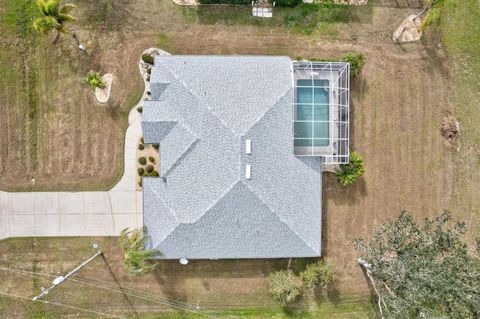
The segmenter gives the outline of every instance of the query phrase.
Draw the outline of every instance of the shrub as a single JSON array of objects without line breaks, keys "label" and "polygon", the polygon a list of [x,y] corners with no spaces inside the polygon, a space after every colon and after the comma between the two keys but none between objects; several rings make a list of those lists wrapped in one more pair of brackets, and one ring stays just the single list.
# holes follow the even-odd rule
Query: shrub
[{"label": "shrub", "polygon": [[138,160],[138,161],[141,165],[145,165],[146,163],[147,162],[145,157],[140,157]]},{"label": "shrub", "polygon": [[99,88],[103,88],[106,86],[105,85],[101,79],[99,73],[92,70],[88,73],[88,74],[84,81],[87,85],[88,85],[93,89]]},{"label": "shrub", "polygon": [[304,271],[300,273],[300,277],[301,277],[305,285],[310,288],[314,288],[317,286],[325,287],[331,284],[334,280],[334,276],[333,265],[330,264],[322,260],[314,263],[309,264]]},{"label": "shrub", "polygon": [[148,158],[151,163],[154,163],[155,162],[155,158],[151,156]]},{"label": "shrub", "polygon": [[158,263],[151,259],[161,254],[158,251],[145,249],[145,238],[140,230],[129,231],[127,228],[122,230],[119,239],[120,245],[124,253],[124,268],[130,273],[137,275],[141,275],[154,271]]},{"label": "shrub", "polygon": [[269,290],[273,298],[278,301],[284,306],[286,306],[297,300],[302,294],[302,281],[299,277],[295,275],[291,269],[286,270],[282,270],[274,272],[269,275]]},{"label": "shrub", "polygon": [[155,170],[148,176],[155,177],[159,177],[159,173]]},{"label": "shrub", "polygon": [[138,184],[141,188],[142,186],[142,180],[141,178]]},{"label": "shrub", "polygon": [[145,63],[152,64],[153,66],[154,62],[154,57],[148,54],[144,54],[142,55],[142,59]]},{"label": "shrub", "polygon": [[147,69],[147,74],[150,75],[151,75],[152,69],[151,67]]},{"label": "shrub", "polygon": [[137,169],[137,172],[139,176],[142,176],[144,173],[144,168],[141,167]]},{"label": "shrub", "polygon": [[152,146],[153,148],[158,150],[159,148],[159,144],[152,144]]},{"label": "shrub", "polygon": [[222,4],[241,5],[251,5],[252,1],[250,0],[199,0],[200,4]]},{"label": "shrub", "polygon": [[144,143],[144,138],[142,137],[141,136],[140,141],[143,145]]},{"label": "shrub", "polygon": [[151,173],[152,173],[154,169],[153,165],[148,165],[145,167],[145,171],[150,174]]},{"label": "shrub", "polygon": [[352,78],[354,78],[358,76],[361,72],[364,66],[365,62],[365,58],[363,54],[361,53],[349,53],[342,57],[343,62],[344,61],[350,63],[350,74]]},{"label": "shrub", "polygon": [[141,113],[143,112],[143,107],[138,107],[137,110],[140,114]]},{"label": "shrub", "polygon": [[139,144],[138,149],[140,150],[144,150],[145,146],[144,144]]},{"label": "shrub", "polygon": [[275,0],[275,5],[279,7],[294,7],[299,5],[304,1],[302,0]]},{"label": "shrub", "polygon": [[150,76],[147,76],[146,81],[149,82],[150,80]]},{"label": "shrub", "polygon": [[350,185],[355,183],[366,171],[362,157],[356,152],[351,152],[350,156],[350,160],[348,164],[340,165],[340,169],[336,171],[336,175],[339,182],[344,186]]}]

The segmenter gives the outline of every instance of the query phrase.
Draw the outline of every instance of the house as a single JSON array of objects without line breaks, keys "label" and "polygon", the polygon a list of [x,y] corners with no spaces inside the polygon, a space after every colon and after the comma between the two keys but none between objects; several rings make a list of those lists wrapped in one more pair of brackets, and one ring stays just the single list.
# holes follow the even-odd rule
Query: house
[{"label": "house", "polygon": [[289,257],[318,257],[321,253],[322,164],[348,163],[348,91],[349,65],[345,63],[295,62],[286,57],[266,56],[157,56],[151,75],[151,100],[145,102],[142,117],[142,127],[145,143],[160,143],[160,178],[143,178],[144,223],[149,249],[158,249],[164,259],[276,258]]}]

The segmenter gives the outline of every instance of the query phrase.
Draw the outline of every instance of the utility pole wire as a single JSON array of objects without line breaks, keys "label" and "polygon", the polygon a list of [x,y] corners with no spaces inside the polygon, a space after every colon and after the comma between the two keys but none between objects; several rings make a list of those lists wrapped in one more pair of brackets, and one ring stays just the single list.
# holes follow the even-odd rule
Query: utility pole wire
[{"label": "utility pole wire", "polygon": [[[178,301],[170,301],[164,302],[147,297],[142,296],[138,294],[131,293],[117,289],[92,283],[85,281],[79,280],[71,277],[70,281],[92,286],[99,288],[105,289],[114,292],[124,294],[141,299],[159,304],[164,305],[181,310],[193,313],[198,314],[211,318],[220,318],[218,316],[201,311],[188,308],[184,306],[173,304],[176,303],[182,303]],[[11,268],[0,267],[0,270],[12,271],[22,273],[26,273],[32,275],[32,276],[39,275],[54,277],[54,275],[45,274],[22,270],[11,269]],[[35,297],[35,298],[31,300],[42,301]],[[193,305],[189,305],[184,303],[187,306],[193,308]],[[77,270],[82,267],[79,266],[75,269]],[[48,289],[49,290],[55,286],[53,286]],[[95,255],[91,258],[96,257]]]},{"label": "utility pole wire", "polygon": [[43,290],[39,295],[32,298],[33,302],[43,297],[49,293],[49,291],[62,283],[67,279],[86,265],[93,260],[98,256],[102,254],[101,250],[96,252],[93,256],[88,259],[71,271],[64,276],[59,276],[54,279],[52,283],[52,286],[47,289]]},{"label": "utility pole wire", "polygon": [[[75,310],[77,310],[107,317],[119,319],[129,319],[127,318],[105,313],[99,312],[92,310],[64,304],[56,302],[50,301],[40,300],[36,300],[36,302],[40,302],[46,304],[62,307],[69,308]],[[31,298],[18,295],[12,294],[6,292],[0,291],[0,295],[8,296],[9,297],[32,301],[32,299]]]}]

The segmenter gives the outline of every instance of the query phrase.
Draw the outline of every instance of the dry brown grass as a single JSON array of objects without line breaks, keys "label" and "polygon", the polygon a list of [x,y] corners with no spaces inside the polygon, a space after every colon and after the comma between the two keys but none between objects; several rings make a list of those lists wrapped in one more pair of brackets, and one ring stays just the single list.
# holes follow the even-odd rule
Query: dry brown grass
[{"label": "dry brown grass", "polygon": [[[452,91],[448,61],[435,38],[429,37],[421,43],[401,47],[393,44],[390,39],[394,29],[404,18],[419,9],[397,9],[389,7],[376,7],[359,22],[322,27],[310,37],[290,32],[283,28],[234,24],[205,24],[189,10],[173,6],[170,1],[162,1],[153,7],[147,0],[138,0],[125,12],[120,10],[122,22],[109,11],[104,11],[108,27],[83,27],[80,33],[94,49],[90,58],[80,59],[66,42],[57,47],[45,47],[47,59],[36,48],[28,58],[38,62],[40,74],[44,79],[37,88],[40,98],[40,110],[34,126],[22,106],[28,101],[28,83],[26,76],[10,76],[11,84],[3,77],[0,84],[5,90],[0,93],[0,125],[5,128],[1,135],[0,189],[30,189],[29,182],[32,175],[37,177],[37,188],[58,189],[106,188],[118,178],[122,160],[123,136],[126,123],[124,112],[137,101],[130,100],[132,93],[142,88],[135,61],[144,48],[156,45],[178,54],[279,54],[308,57],[335,57],[354,51],[365,53],[367,63],[361,77],[352,84],[352,145],[365,159],[367,172],[362,180],[352,187],[342,188],[332,174],[323,175],[323,254],[335,262],[337,271],[336,293],[368,293],[367,283],[355,260],[356,254],[350,240],[352,236],[368,237],[375,226],[407,209],[420,219],[448,209],[464,220],[475,230],[479,229],[478,212],[463,203],[476,203],[474,192],[465,192],[455,159],[460,155],[444,145],[439,129],[445,111],[453,111],[450,96]],[[271,305],[265,277],[269,270],[286,266],[285,260],[259,261],[215,262],[208,261],[191,263],[192,268],[180,268],[176,262],[164,262],[154,278],[138,280],[125,275],[117,255],[108,261],[121,285],[148,290],[169,297],[192,302],[201,301],[224,306],[229,303],[267,307]],[[77,83],[92,66],[98,66],[99,71],[113,73],[119,79],[112,91],[114,103],[107,109],[96,106],[90,91]],[[69,269],[79,257],[54,259],[44,248],[25,246],[16,266],[32,267],[32,259],[40,263],[39,269],[57,271]],[[28,73],[30,63],[15,62],[16,69]],[[31,152],[32,130],[37,132],[37,151]],[[93,22],[96,18],[96,11],[91,7],[83,13]],[[15,247],[8,244],[3,256],[11,259]],[[34,168],[20,164],[19,159],[37,163]],[[110,308],[116,303],[99,304],[97,309]],[[77,243],[69,243],[64,247],[77,247]],[[81,294],[87,305],[89,295]],[[87,0],[89,6],[97,2]]]}]

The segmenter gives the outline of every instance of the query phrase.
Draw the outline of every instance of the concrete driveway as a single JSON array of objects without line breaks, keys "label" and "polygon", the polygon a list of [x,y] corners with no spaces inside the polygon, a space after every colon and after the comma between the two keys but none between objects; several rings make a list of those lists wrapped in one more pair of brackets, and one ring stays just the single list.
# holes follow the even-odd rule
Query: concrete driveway
[{"label": "concrete driveway", "polygon": [[[136,109],[142,105],[149,89],[149,84],[146,80],[147,74],[140,59],[139,68],[145,83],[144,93],[139,103],[129,113],[129,126],[126,132],[125,141],[125,164],[123,177],[110,191],[98,192],[26,192],[12,193],[0,191],[0,239],[11,237],[44,236],[117,236],[123,228],[139,228],[143,226],[143,207],[142,192],[136,190],[136,153],[138,142],[142,136],[141,123],[141,115]],[[164,51],[160,54],[169,54]]]},{"label": "concrete driveway", "polygon": [[[126,132],[125,141],[125,164],[123,177],[111,190],[102,192],[30,192],[10,193],[0,191],[0,239],[11,237],[44,236],[118,236],[121,230],[127,227],[132,229],[143,227],[143,199],[141,191],[136,191],[136,153],[139,140],[142,136],[141,121],[141,115],[137,110],[146,98],[150,83],[146,80],[148,76],[144,62],[140,59],[138,66],[145,85],[144,93],[140,101],[129,113],[129,126]],[[170,54],[158,48],[149,48],[144,53],[155,52],[162,55]]]},{"label": "concrete driveway", "polygon": [[39,236],[117,236],[123,228],[138,228],[143,226],[143,211],[142,192],[136,190],[136,150],[138,141],[142,134],[139,115],[131,118],[132,122],[127,130],[125,144],[125,162],[124,175],[117,185],[109,191],[99,192],[22,192],[16,193],[0,192],[0,239],[10,237]]}]

